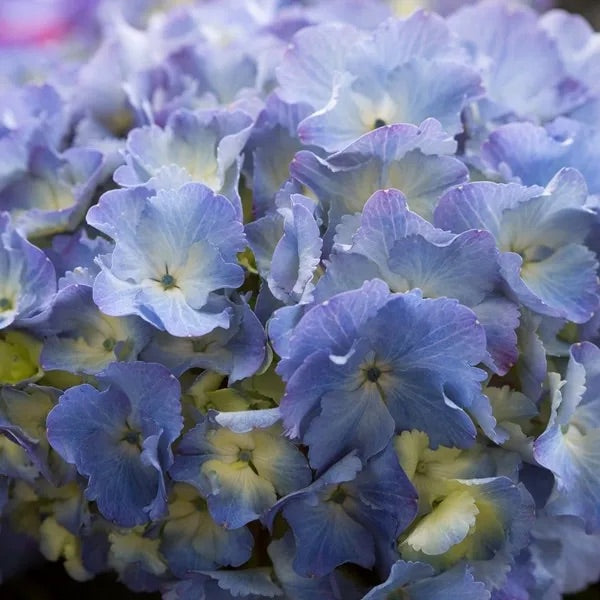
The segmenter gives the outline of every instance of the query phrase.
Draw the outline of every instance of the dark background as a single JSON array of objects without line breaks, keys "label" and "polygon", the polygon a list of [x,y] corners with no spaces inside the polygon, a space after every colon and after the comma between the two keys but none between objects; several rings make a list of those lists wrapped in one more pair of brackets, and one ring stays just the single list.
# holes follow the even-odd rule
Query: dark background
[{"label": "dark background", "polygon": [[[96,577],[93,581],[82,583],[75,582],[67,576],[60,564],[48,563],[42,563],[39,567],[9,581],[0,586],[0,600],[63,600],[71,598],[85,598],[85,600],[150,600],[160,600],[160,594],[134,594],[117,581],[116,575],[104,575]],[[572,12],[578,12],[584,15],[592,24],[596,30],[600,30],[600,0],[566,0],[558,3],[560,7]],[[567,597],[573,600],[600,600],[600,583],[585,592]]]},{"label": "dark background", "polygon": [[600,1],[596,0],[565,0],[557,3],[560,7],[572,12],[577,12],[583,14],[592,24],[596,30],[600,30]]}]

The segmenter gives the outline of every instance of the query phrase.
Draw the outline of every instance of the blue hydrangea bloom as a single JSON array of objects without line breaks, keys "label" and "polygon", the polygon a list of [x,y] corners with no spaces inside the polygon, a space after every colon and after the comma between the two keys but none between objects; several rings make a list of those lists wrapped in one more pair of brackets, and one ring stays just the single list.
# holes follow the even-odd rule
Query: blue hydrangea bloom
[{"label": "blue hydrangea bloom", "polygon": [[241,163],[240,154],[250,133],[252,119],[241,111],[196,113],[182,110],[172,113],[163,130],[155,125],[132,130],[128,137],[125,155],[126,164],[118,168],[115,173],[115,181],[121,186],[132,186],[143,185],[151,189],[176,188],[188,182],[201,183],[228,197],[238,209],[240,200],[237,188]]},{"label": "blue hydrangea bloom", "polygon": [[[307,485],[311,479],[311,473],[306,460],[295,445],[281,436],[280,428],[271,417],[264,423],[256,423],[249,429],[242,425],[247,421],[245,413],[238,413],[234,418],[234,423],[224,427],[206,420],[185,434],[179,445],[175,462],[170,472],[173,479],[191,484],[206,496],[209,510],[214,520],[228,529],[236,529],[259,517],[275,504],[278,496],[283,496]],[[241,431],[235,431],[235,423],[241,421]]]},{"label": "blue hydrangea bloom", "polygon": [[8,213],[2,212],[0,216],[0,329],[5,328],[12,324],[23,325],[34,322],[50,304],[56,291],[56,277],[53,265],[42,251],[28,242],[15,231]]},{"label": "blue hydrangea bloom", "polygon": [[46,322],[37,329],[44,334],[44,344],[40,360],[43,368],[47,370],[57,369],[85,373],[98,373],[115,361],[132,361],[137,359],[141,351],[151,339],[152,327],[137,316],[111,317],[100,312],[92,299],[92,288],[84,285],[71,285],[59,291],[46,317]]},{"label": "blue hydrangea bloom", "polygon": [[374,588],[365,596],[363,600],[385,600],[395,595],[413,597],[425,600],[436,600],[442,597],[449,600],[489,600],[490,593],[482,582],[475,581],[471,572],[465,567],[453,569],[439,574],[427,563],[399,561],[393,565],[387,581]]},{"label": "blue hydrangea bloom", "polygon": [[165,600],[391,600],[556,600],[583,589],[600,576],[600,420],[597,403],[600,372],[600,51],[599,36],[582,17],[548,9],[553,0],[209,0],[183,3],[170,0],[1,0],[0,16],[0,172],[0,579],[25,570],[38,552],[81,582],[111,570],[133,592],[163,593]]},{"label": "blue hydrangea bloom", "polygon": [[376,277],[384,280],[393,292],[404,292],[418,287],[426,297],[451,297],[472,308],[485,329],[489,356],[484,362],[500,374],[504,374],[517,360],[516,335],[514,331],[518,324],[518,310],[516,305],[502,296],[496,244],[492,235],[485,231],[472,229],[456,235],[437,229],[407,208],[405,196],[396,190],[382,190],[374,194],[366,203],[356,231],[352,230],[348,244],[341,246],[341,228],[336,236],[337,248],[343,249],[330,255],[325,274],[318,281],[315,291],[315,299],[320,302],[339,292],[360,287],[364,281]]},{"label": "blue hydrangea bloom", "polygon": [[100,179],[103,161],[101,153],[91,149],[71,148],[60,155],[46,147],[35,147],[30,153],[27,172],[0,190],[0,206],[10,212],[16,228],[24,235],[31,238],[73,230],[83,218],[91,202],[93,193]]},{"label": "blue hydrangea bloom", "polygon": [[[396,430],[417,429],[428,431],[433,444],[469,446],[475,438],[475,426],[464,409],[485,415],[487,401],[481,394],[480,385],[485,373],[473,367],[485,356],[485,334],[472,311],[447,298],[423,299],[418,291],[405,294],[390,294],[384,282],[375,280],[354,291],[341,293],[307,312],[293,330],[290,340],[290,355],[283,358],[277,369],[288,382],[281,406],[284,424],[289,434],[300,439],[309,446],[311,465],[322,469],[355,448],[365,459],[382,450]],[[403,333],[399,337],[389,335],[390,326]]]},{"label": "blue hydrangea bloom", "polygon": [[493,234],[502,253],[499,259],[502,276],[513,294],[527,307],[540,314],[566,318],[577,323],[588,321],[599,306],[599,290],[596,272],[597,264],[594,254],[582,244],[594,221],[593,212],[586,208],[587,190],[584,178],[575,170],[563,169],[554,177],[545,190],[535,187],[526,188],[516,184],[472,183],[451,190],[442,198],[435,212],[435,225],[460,233],[476,227],[486,229]]},{"label": "blue hydrangea bloom", "polygon": [[536,440],[534,446],[534,456],[538,463],[552,471],[555,477],[555,486],[546,508],[550,515],[577,515],[585,524],[588,532],[600,532],[600,483],[597,466],[600,449],[600,416],[597,391],[600,384],[600,351],[595,345],[585,342],[572,347],[565,379],[562,383],[559,374],[550,373],[551,414],[546,429]]},{"label": "blue hydrangea bloom", "polygon": [[176,338],[165,332],[155,332],[149,344],[142,354],[144,360],[163,364],[178,376],[193,368],[201,368],[227,374],[231,383],[250,376],[257,372],[263,364],[266,356],[266,335],[263,327],[253,312],[246,303],[236,304],[230,303],[231,317],[228,329],[218,328],[203,336],[188,338]]},{"label": "blue hydrangea bloom", "polygon": [[216,293],[226,288],[236,288],[242,284],[245,275],[236,260],[236,253],[242,250],[245,243],[242,226],[232,205],[224,196],[216,195],[203,184],[187,184],[176,190],[161,190],[153,197],[145,187],[106,193],[99,204],[89,210],[87,222],[115,240],[113,254],[100,258],[102,271],[94,280],[94,301],[104,313],[115,316],[136,314],[156,327],[176,336],[187,337],[201,336],[218,327],[227,328],[230,320],[230,311],[223,296]]},{"label": "blue hydrangea bloom", "polygon": [[169,516],[163,527],[161,535],[160,550],[165,557],[172,572],[177,576],[183,578],[191,571],[210,570],[220,566],[240,566],[250,558],[254,542],[252,535],[246,527],[230,530],[216,524],[210,516],[205,499],[193,487],[179,483],[173,487],[169,504]]},{"label": "blue hydrangea bloom", "polygon": [[111,521],[127,527],[145,523],[163,516],[167,508],[165,473],[172,463],[171,443],[178,437],[182,427],[179,383],[164,367],[150,363],[113,363],[97,377],[102,389],[97,389],[88,384],[72,387],[62,395],[58,404],[50,413],[47,420],[48,439],[53,448],[69,463],[75,465],[79,473],[88,478],[86,497],[96,503],[101,514]]},{"label": "blue hydrangea bloom", "polygon": [[403,192],[407,199],[410,209],[425,218],[430,218],[437,201],[445,190],[466,180],[468,171],[461,162],[450,156],[444,156],[455,151],[457,143],[444,132],[436,120],[428,120],[419,127],[411,125],[394,125],[380,128],[366,135],[344,150],[329,157],[325,160],[308,151],[300,151],[289,167],[293,177],[312,190],[318,199],[322,211],[326,216],[327,232],[324,239],[328,246],[343,216],[361,211],[368,198],[378,189],[395,188]]},{"label": "blue hydrangea bloom", "polygon": [[270,214],[246,225],[246,231],[250,247],[253,251],[260,274],[266,281],[273,296],[278,300],[286,304],[304,304],[312,300],[313,281],[321,256],[322,241],[318,224],[314,216],[315,204],[308,198],[294,193],[290,197],[290,205],[279,209],[277,214]]},{"label": "blue hydrangea bloom", "polygon": [[479,119],[484,125],[491,121],[501,122],[510,118],[541,122],[549,120],[577,106],[585,100],[585,87],[569,76],[556,45],[538,21],[538,15],[528,7],[511,6],[499,0],[486,0],[475,5],[463,8],[448,18],[448,24],[464,43],[470,54],[470,61],[474,62],[481,73],[486,92],[485,98],[479,102]]},{"label": "blue hydrangea bloom", "polygon": [[[458,61],[446,24],[436,15],[418,12],[405,20],[388,20],[377,28],[371,36],[352,36],[346,27],[319,26],[299,33],[300,39],[291,47],[277,73],[284,99],[294,102],[307,102],[316,110],[299,124],[298,133],[302,142],[319,146],[330,152],[343,149],[362,135],[385,124],[404,123],[418,124],[430,117],[436,118],[449,133],[454,134],[462,130],[459,115],[467,101],[481,94],[479,77],[475,71]],[[323,53],[331,48],[328,59],[322,60]]]},{"label": "blue hydrangea bloom", "polygon": [[113,244],[105,238],[100,236],[91,239],[84,228],[80,230],[72,234],[57,235],[53,237],[51,246],[44,249],[46,254],[51,260],[56,270],[59,290],[73,284],[92,286],[95,276],[101,271],[95,260],[98,255],[109,254],[113,248]]},{"label": "blue hydrangea bloom", "polygon": [[364,466],[359,458],[350,454],[332,466],[308,487],[284,498],[269,513],[269,523],[280,510],[293,531],[296,545],[296,554],[292,566],[298,575],[306,577],[319,577],[329,574],[337,566],[350,562],[369,569],[374,565],[377,557],[387,559],[386,555],[392,542],[414,518],[416,511],[416,492],[400,467],[393,451],[389,449],[374,457]]},{"label": "blue hydrangea bloom", "polygon": [[504,125],[492,132],[487,141],[483,144],[481,156],[486,166],[502,176],[505,181],[516,181],[525,185],[546,185],[562,167],[575,167],[585,177],[590,193],[595,194],[600,193],[600,175],[596,167],[599,159],[600,138],[597,130],[584,126],[577,122],[566,118],[559,118],[544,127],[527,122],[517,122]]},{"label": "blue hydrangea bloom", "polygon": [[369,588],[358,579],[349,577],[338,569],[322,577],[305,577],[298,574],[294,569],[293,563],[296,553],[296,548],[293,535],[289,530],[281,539],[272,541],[268,548],[268,552],[271,559],[276,577],[288,597],[297,600],[361,600]]}]

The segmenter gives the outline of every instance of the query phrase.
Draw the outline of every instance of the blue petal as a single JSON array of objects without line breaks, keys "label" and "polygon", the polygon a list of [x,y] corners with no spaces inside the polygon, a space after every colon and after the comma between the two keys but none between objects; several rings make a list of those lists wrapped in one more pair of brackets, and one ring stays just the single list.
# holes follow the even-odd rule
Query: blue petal
[{"label": "blue petal", "polygon": [[342,575],[336,572],[328,576],[320,578],[316,577],[304,577],[297,574],[293,567],[293,561],[296,551],[292,534],[288,532],[283,538],[271,542],[268,548],[269,557],[271,558],[276,576],[287,596],[296,600],[359,600],[364,594],[364,590],[358,590],[355,582],[349,582],[353,588],[343,590],[348,595],[342,596],[339,589],[343,586]]},{"label": "blue petal", "polygon": [[359,330],[364,324],[389,298],[389,290],[382,281],[367,282],[359,290],[347,292],[311,309],[300,321],[290,339],[290,355],[282,357],[277,369],[284,379],[288,379],[311,353],[328,349],[332,355],[343,356],[350,350]]},{"label": "blue petal", "polygon": [[311,282],[316,268],[320,261],[322,241],[320,237],[319,228],[311,212],[299,202],[294,202],[293,196],[291,214],[284,222],[284,232],[273,252],[268,280],[269,286],[275,297],[287,303],[303,303],[310,300],[312,288]]},{"label": "blue petal", "polygon": [[[309,453],[310,461],[313,468],[320,470],[354,449],[358,450],[360,457],[369,458],[384,448],[392,437],[395,428],[394,421],[375,386],[362,386],[357,390],[342,389],[326,393],[321,400],[321,411],[311,422],[303,437],[303,442],[310,447]],[[329,368],[336,368],[333,364]],[[317,355],[320,361],[321,356]]]},{"label": "blue petal", "polygon": [[343,70],[347,51],[360,35],[354,27],[341,24],[325,24],[303,29],[295,35],[293,41],[277,71],[277,76],[281,89],[279,93],[283,100],[292,103],[305,103],[316,109],[324,106],[329,100],[331,94],[333,78],[336,71]]},{"label": "blue petal", "polygon": [[452,569],[437,576],[431,566],[425,563],[415,562],[398,561],[393,566],[387,581],[371,590],[364,598],[364,600],[383,600],[397,593],[424,600],[436,600],[442,597],[449,600],[489,600],[491,596],[483,583],[475,581],[470,571],[465,567]]},{"label": "blue petal", "polygon": [[478,182],[459,186],[447,192],[440,200],[434,214],[434,224],[438,227],[456,232],[462,232],[472,229],[486,229],[499,241],[503,234],[501,223],[501,217],[503,212],[514,208],[541,193],[542,189],[538,187],[532,187],[526,188],[517,184],[497,184],[489,182]]},{"label": "blue petal", "polygon": [[367,529],[349,517],[343,509],[334,503],[325,503],[314,506],[307,499],[288,503],[283,509],[283,514],[293,530],[297,551],[293,566],[295,571],[301,576],[310,577],[325,576],[337,566],[349,561],[369,569],[375,561],[373,538]]},{"label": "blue petal", "polygon": [[328,239],[333,237],[334,230],[344,214],[352,214],[362,210],[366,201],[375,191],[390,187],[396,188],[405,193],[410,209],[429,219],[438,198],[445,190],[466,180],[467,174],[465,166],[452,157],[440,155],[454,150],[453,142],[440,135],[439,123],[430,119],[419,127],[400,124],[381,128],[367,134],[343,151],[324,160],[307,151],[300,151],[289,166],[291,175],[314,192],[324,210],[329,211]]},{"label": "blue petal", "polygon": [[269,598],[281,596],[281,590],[275,583],[272,578],[270,568],[261,567],[234,571],[228,571],[224,570],[216,571],[203,571],[202,573],[214,579],[218,584],[219,588],[229,591],[232,597],[247,596],[262,598]]},{"label": "blue petal", "polygon": [[46,337],[40,361],[45,370],[57,369],[75,372],[97,373],[116,360],[130,361],[135,360],[151,338],[150,327],[137,317],[112,318],[101,314],[92,300],[92,287],[74,285],[65,288],[59,292],[48,315],[48,320],[44,327]]},{"label": "blue petal", "polygon": [[53,265],[42,251],[28,242],[17,233],[13,227],[8,213],[4,212],[0,214],[0,278],[2,282],[0,289],[0,297],[5,305],[0,310],[0,329],[8,326],[13,323],[24,325],[32,324],[40,320],[44,310],[48,308],[56,291],[56,277]]},{"label": "blue petal", "polygon": [[[330,152],[344,149],[360,136],[374,129],[375,120],[380,118],[387,123],[411,123],[417,125],[427,118],[435,118],[449,134],[454,134],[462,131],[460,113],[467,101],[481,94],[479,75],[469,67],[451,62],[414,58],[395,67],[387,67],[374,87],[368,76],[345,73],[333,82],[331,100],[323,109],[306,118],[299,124],[298,135],[304,143],[319,146]],[[390,97],[395,102],[388,106]]]},{"label": "blue petal", "polygon": [[[236,253],[242,250],[244,245],[243,229],[230,202],[226,198],[214,194],[202,184],[187,184],[178,190],[160,191],[157,196],[148,198],[143,188],[109,193],[88,214],[88,222],[115,239],[116,245],[110,259],[103,259],[101,265],[103,270],[94,283],[94,299],[103,312],[113,315],[137,314],[154,325],[177,336],[195,336],[204,335],[216,327],[228,325],[224,312],[217,314],[211,308],[212,293],[220,289],[238,287],[243,281],[243,270],[236,262]],[[170,278],[168,284],[162,283],[165,277]]]},{"label": "blue petal", "polygon": [[[381,271],[375,263],[364,256],[358,254],[343,252],[335,252],[330,255],[324,275],[320,278],[315,287],[314,294],[314,303],[321,303],[340,293],[360,288],[368,281],[375,279],[382,279]],[[282,314],[278,312],[275,318],[280,319]]]},{"label": "blue petal", "polygon": [[228,374],[230,383],[253,375],[263,365],[266,351],[266,338],[264,330],[253,311],[245,304],[224,305],[232,314],[228,329],[219,327],[204,336],[189,338],[176,338],[166,333],[157,333],[142,354],[144,360],[165,364],[177,377],[192,368],[202,368]]},{"label": "blue petal", "polygon": [[518,354],[516,329],[519,325],[519,310],[517,304],[503,297],[491,295],[478,304],[471,307],[485,331],[488,356],[483,362],[499,375],[505,375],[517,361]]},{"label": "blue petal", "polygon": [[446,296],[458,299],[462,304],[473,306],[481,302],[486,295],[494,289],[498,282],[497,250],[493,237],[486,231],[470,231],[458,235],[447,244],[432,244],[423,237],[415,236],[396,242],[391,249],[388,263],[391,279],[384,277],[393,291],[407,291],[413,288],[420,288],[426,297]]},{"label": "blue petal", "polygon": [[489,139],[482,147],[482,157],[487,164],[507,180],[515,180],[526,185],[546,185],[558,170],[564,167],[572,167],[578,169],[584,176],[592,194],[600,193],[600,177],[595,166],[600,158],[598,154],[599,141],[597,131],[583,126],[578,122],[560,118],[545,128],[527,122],[506,124],[491,133]]},{"label": "blue petal", "polygon": [[280,412],[278,408],[272,409],[262,409],[244,411],[220,412],[213,415],[214,421],[223,427],[226,427],[237,433],[246,433],[258,428],[268,428],[275,424],[280,418]]},{"label": "blue petal", "polygon": [[259,116],[246,150],[247,152],[252,151],[253,164],[252,181],[252,201],[255,215],[262,216],[272,207],[272,203],[277,193],[289,177],[289,165],[297,151],[301,150],[301,143],[296,136],[296,129],[299,122],[306,116],[309,109],[303,104],[289,104],[282,101],[277,94],[273,93],[267,97],[264,110]]},{"label": "blue petal", "polygon": [[86,494],[90,500],[95,500],[101,513],[108,518],[124,526],[133,526],[161,516],[166,508],[166,493],[164,487],[164,470],[170,465],[170,444],[178,436],[182,426],[179,401],[179,384],[163,367],[144,363],[121,364],[113,363],[100,379],[111,386],[101,392],[86,384],[68,389],[48,416],[47,422],[49,443],[66,461],[77,466],[78,471],[89,478]]}]

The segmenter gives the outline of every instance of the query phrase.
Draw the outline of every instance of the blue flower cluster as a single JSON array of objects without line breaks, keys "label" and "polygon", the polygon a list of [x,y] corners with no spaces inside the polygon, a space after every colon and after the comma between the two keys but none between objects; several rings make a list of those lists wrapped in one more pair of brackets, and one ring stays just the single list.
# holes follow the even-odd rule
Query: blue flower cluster
[{"label": "blue flower cluster", "polygon": [[133,591],[161,591],[165,600],[288,600],[555,600],[600,577],[600,109],[600,36],[577,16],[501,0],[428,2],[430,13],[402,0],[269,0],[40,2],[40,18],[30,18],[31,3],[7,0],[1,4],[0,129],[0,546],[0,577],[27,567],[33,545],[80,581],[112,569]]}]

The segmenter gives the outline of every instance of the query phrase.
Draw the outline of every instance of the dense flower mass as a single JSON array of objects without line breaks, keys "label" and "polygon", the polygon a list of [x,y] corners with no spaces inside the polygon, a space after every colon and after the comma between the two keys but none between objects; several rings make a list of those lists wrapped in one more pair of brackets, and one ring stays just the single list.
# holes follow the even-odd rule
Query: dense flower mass
[{"label": "dense flower mass", "polygon": [[33,546],[79,581],[112,570],[134,592],[160,592],[166,600],[392,600],[558,600],[600,577],[600,122],[600,37],[585,22],[542,1],[466,0],[337,0],[77,1],[5,0],[0,5],[0,544],[14,553],[0,552],[0,580],[30,567]]}]

